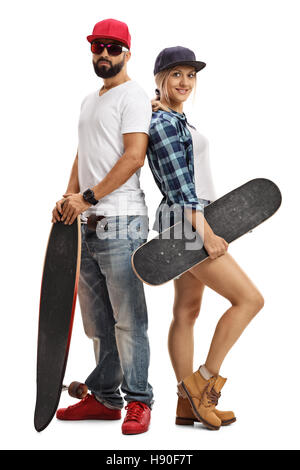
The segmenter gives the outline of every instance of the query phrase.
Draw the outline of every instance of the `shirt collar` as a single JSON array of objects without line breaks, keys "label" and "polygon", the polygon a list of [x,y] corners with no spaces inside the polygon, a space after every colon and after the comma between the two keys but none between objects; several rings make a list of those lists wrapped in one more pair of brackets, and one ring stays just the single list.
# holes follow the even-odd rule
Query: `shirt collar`
[{"label": "shirt collar", "polygon": [[175,111],[169,107],[168,108],[173,115],[179,119],[186,123],[187,121],[186,115],[183,113],[179,113]]}]

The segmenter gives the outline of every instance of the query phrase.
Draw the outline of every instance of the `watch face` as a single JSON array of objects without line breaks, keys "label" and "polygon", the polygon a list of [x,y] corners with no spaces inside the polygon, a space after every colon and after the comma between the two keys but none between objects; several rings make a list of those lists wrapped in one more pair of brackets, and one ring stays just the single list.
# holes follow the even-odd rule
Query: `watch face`
[{"label": "watch face", "polygon": [[83,196],[84,199],[91,204],[95,205],[99,202],[95,199],[94,194],[94,192],[90,189],[86,189],[88,190],[84,191]]},{"label": "watch face", "polygon": [[92,196],[93,196],[93,191],[91,189],[87,189],[84,193],[84,195],[87,199],[88,198]]}]

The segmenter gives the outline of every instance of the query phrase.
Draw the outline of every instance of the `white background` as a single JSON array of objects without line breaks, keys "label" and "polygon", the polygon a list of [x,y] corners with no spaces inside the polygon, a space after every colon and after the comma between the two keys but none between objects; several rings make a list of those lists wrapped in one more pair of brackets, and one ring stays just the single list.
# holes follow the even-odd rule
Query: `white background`
[{"label": "white background", "polygon": [[[256,0],[158,1],[51,1],[1,2],[1,56],[1,238],[1,381],[2,385],[0,446],[4,449],[286,449],[299,448],[299,264],[299,111],[300,107],[299,14],[297,1]],[[37,331],[40,287],[44,255],[51,223],[51,212],[55,203],[65,191],[77,147],[77,125],[81,100],[90,92],[101,86],[101,81],[94,73],[87,37],[96,22],[106,18],[115,18],[128,23],[132,36],[132,57],[128,65],[129,75],[140,83],[151,98],[154,91],[153,67],[156,56],[163,47],[181,45],[192,48],[199,59],[207,63],[206,69],[199,73],[196,98],[184,108],[188,118],[210,141],[211,163],[218,197],[255,177],[266,177],[276,182],[282,191],[283,203],[277,214],[250,234],[233,243],[229,251],[261,291],[265,299],[265,306],[226,358],[220,374],[228,378],[219,405],[220,409],[234,409],[238,419],[235,424],[216,432],[207,431],[199,424],[193,428],[175,426],[176,382],[167,351],[167,336],[172,314],[173,290],[172,282],[160,287],[145,286],[149,313],[151,352],[150,382],[153,386],[156,400],[149,432],[139,436],[122,436],[119,422],[87,422],[67,423],[54,420],[44,432],[38,434],[33,428]],[[206,287],[201,313],[195,329],[195,368],[204,361],[216,323],[229,305],[228,301]],[[65,382],[76,379],[84,380],[94,366],[92,344],[84,335],[78,303]],[[142,171],[141,183],[146,195],[151,223],[161,197],[146,163]],[[69,396],[62,395],[61,406],[75,402]]]}]

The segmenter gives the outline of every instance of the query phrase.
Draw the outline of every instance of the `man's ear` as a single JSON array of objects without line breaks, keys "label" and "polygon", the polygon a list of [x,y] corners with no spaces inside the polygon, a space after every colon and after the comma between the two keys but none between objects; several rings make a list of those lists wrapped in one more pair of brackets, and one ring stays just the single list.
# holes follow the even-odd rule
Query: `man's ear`
[{"label": "man's ear", "polygon": [[126,63],[130,60],[131,56],[131,52],[129,51],[125,53],[126,59],[125,61]]}]

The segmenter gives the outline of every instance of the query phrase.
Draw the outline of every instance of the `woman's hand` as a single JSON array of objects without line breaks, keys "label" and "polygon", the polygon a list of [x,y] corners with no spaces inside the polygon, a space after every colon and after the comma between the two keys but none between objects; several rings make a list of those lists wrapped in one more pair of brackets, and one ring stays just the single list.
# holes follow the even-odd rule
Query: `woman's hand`
[{"label": "woman's hand", "polygon": [[218,236],[213,233],[211,235],[204,237],[204,247],[208,253],[211,259],[215,259],[220,256],[224,255],[227,250],[229,245],[226,241],[226,240],[221,237]]}]

